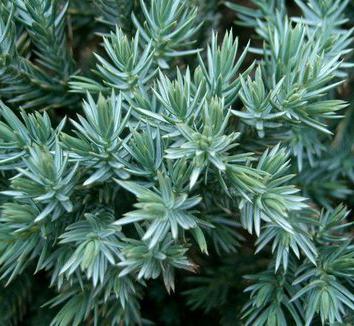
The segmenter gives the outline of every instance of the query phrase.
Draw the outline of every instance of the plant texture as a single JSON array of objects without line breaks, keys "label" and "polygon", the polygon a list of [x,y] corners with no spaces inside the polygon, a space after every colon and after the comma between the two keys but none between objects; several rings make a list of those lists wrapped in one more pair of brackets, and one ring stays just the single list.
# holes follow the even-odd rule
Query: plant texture
[{"label": "plant texture", "polygon": [[353,132],[354,115],[351,107],[352,75],[351,50],[354,9],[348,0],[295,0],[292,6],[284,0],[259,0],[224,2],[205,0],[70,0],[0,0],[0,325],[74,325],[181,325],[204,324],[273,326],[352,325],[354,312],[354,250],[352,217],[354,173]]}]

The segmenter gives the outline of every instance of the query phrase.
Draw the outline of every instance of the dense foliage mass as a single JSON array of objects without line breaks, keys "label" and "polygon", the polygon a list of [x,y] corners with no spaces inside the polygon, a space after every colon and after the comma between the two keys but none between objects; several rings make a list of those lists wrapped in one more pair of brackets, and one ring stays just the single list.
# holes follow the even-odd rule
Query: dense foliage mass
[{"label": "dense foliage mass", "polygon": [[221,3],[215,0],[70,0],[0,0],[0,167],[1,173],[0,260],[0,325],[113,325],[158,324],[163,325],[200,324],[211,325],[354,325],[354,248],[350,208],[353,204],[354,162],[354,116],[350,104],[352,85],[351,55],[353,5],[347,0],[272,0],[237,1]]}]

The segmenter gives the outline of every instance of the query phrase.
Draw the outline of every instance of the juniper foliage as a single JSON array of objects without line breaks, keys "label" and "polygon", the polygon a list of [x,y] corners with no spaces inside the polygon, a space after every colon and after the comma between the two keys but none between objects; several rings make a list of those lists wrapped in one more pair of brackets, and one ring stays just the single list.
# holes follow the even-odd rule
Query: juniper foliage
[{"label": "juniper foliage", "polygon": [[[253,0],[249,7],[228,1],[219,7],[217,1],[197,0],[94,0],[90,1],[18,0],[0,0],[0,163],[1,177],[0,254],[0,325],[15,325],[25,318],[29,324],[72,325],[128,325],[156,323],[172,325],[205,317],[205,324],[239,325],[350,325],[354,312],[354,247],[350,214],[354,184],[353,117],[348,91],[352,88],[351,68],[352,18],[347,15],[353,7],[348,0],[296,0],[296,13],[283,1]],[[225,29],[221,12],[235,15],[237,27]],[[239,29],[253,32],[252,39],[245,42],[237,37]],[[37,296],[38,280],[49,289]]]}]

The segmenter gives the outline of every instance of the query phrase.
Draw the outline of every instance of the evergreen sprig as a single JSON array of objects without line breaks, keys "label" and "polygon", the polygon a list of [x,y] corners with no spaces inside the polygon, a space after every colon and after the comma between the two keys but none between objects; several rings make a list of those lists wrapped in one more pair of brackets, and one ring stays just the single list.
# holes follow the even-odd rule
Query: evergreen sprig
[{"label": "evergreen sprig", "polygon": [[[72,55],[67,45],[65,30],[65,16],[67,5],[63,7],[54,1],[24,0],[9,1],[7,5],[1,2],[0,34],[1,48],[3,48],[0,73],[1,92],[0,97],[14,105],[21,105],[24,109],[37,108],[48,108],[72,106],[75,99],[68,91],[68,82],[70,75],[74,73],[75,67]],[[15,20],[20,22],[21,28],[15,29]],[[31,56],[37,56],[35,62],[30,60]],[[11,51],[8,44],[12,44]]]}]

